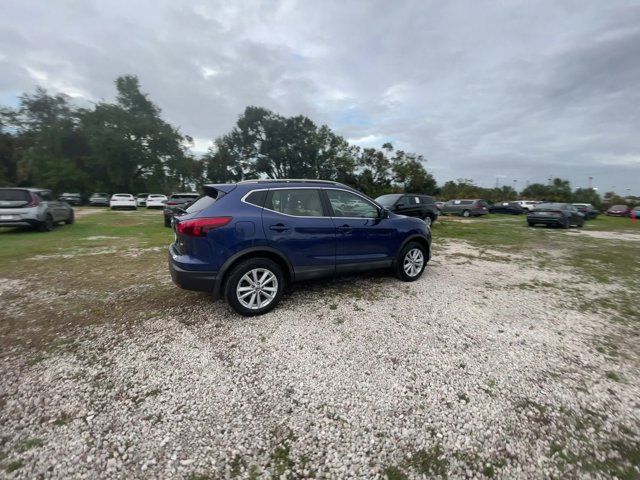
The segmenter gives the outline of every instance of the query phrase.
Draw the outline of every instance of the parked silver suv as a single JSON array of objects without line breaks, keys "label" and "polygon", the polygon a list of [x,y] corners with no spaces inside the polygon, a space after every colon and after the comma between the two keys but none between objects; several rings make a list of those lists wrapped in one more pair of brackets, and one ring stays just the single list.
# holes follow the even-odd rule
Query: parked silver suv
[{"label": "parked silver suv", "polygon": [[456,199],[446,202],[443,206],[441,212],[444,215],[460,215],[464,217],[477,216],[485,215],[489,213],[488,209],[488,205],[484,200],[478,199],[466,200],[468,199]]},{"label": "parked silver suv", "polygon": [[54,199],[50,190],[31,188],[0,188],[0,227],[32,227],[44,231],[51,231],[55,224],[61,222],[71,225],[74,221],[74,210],[68,203]]}]

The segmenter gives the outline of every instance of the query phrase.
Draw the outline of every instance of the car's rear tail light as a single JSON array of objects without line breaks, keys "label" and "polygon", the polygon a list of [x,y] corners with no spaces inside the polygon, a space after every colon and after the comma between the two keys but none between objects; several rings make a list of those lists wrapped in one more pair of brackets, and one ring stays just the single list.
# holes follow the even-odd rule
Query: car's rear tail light
[{"label": "car's rear tail light", "polygon": [[179,222],[176,227],[178,234],[190,236],[203,237],[211,230],[227,225],[232,219],[232,217],[214,217],[212,218],[200,218]]},{"label": "car's rear tail light", "polygon": [[166,204],[167,205],[176,205],[179,203],[171,201],[167,201]]},{"label": "car's rear tail light", "polygon": [[39,199],[35,194],[30,192],[31,201],[25,206],[28,207],[34,207],[39,205],[40,204],[40,200]]}]

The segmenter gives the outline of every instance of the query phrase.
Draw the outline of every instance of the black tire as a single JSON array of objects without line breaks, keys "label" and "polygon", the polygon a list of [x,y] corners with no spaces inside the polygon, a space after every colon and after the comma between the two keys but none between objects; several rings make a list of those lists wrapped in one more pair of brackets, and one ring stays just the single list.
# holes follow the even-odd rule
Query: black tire
[{"label": "black tire", "polygon": [[565,229],[569,229],[570,227],[570,221],[569,219],[565,219],[565,221],[561,224],[561,228]]},{"label": "black tire", "polygon": [[171,217],[164,216],[164,226],[168,228],[172,227],[171,226]]},{"label": "black tire", "polygon": [[54,227],[54,223],[53,218],[50,214],[47,214],[45,221],[40,224],[38,230],[42,232],[47,232],[52,231]]},{"label": "black tire", "polygon": [[535,227],[535,223],[531,222],[527,222],[529,227]]},{"label": "black tire", "polygon": [[428,226],[431,226],[434,222],[435,224],[435,217],[434,217],[431,215],[426,215],[423,219]]},{"label": "black tire", "polygon": [[462,216],[466,218],[470,217],[471,215],[469,210],[465,210],[462,212]]},{"label": "black tire", "polygon": [[[279,302],[286,285],[283,273],[279,265],[273,261],[266,258],[258,257],[242,261],[231,270],[224,286],[225,296],[230,306],[239,314],[245,316],[253,316],[265,314],[275,308]],[[261,290],[262,293],[258,292],[256,297],[253,297],[254,293],[249,294],[249,299],[243,302],[239,297],[238,288],[250,288],[245,279],[245,275],[255,270],[258,271],[257,275],[262,275],[268,271],[275,279],[275,283],[269,279],[260,287],[264,288],[266,284],[276,289],[275,294],[266,306],[258,308],[250,308],[245,304],[264,298],[261,296],[270,294]],[[241,281],[247,286],[244,287],[240,286]]]},{"label": "black tire", "polygon": [[69,218],[64,222],[65,224],[70,225],[74,223],[75,221],[75,215],[73,210],[71,210]]},{"label": "black tire", "polygon": [[[426,268],[427,260],[426,250],[424,246],[416,242],[409,242],[400,252],[396,260],[395,271],[396,277],[403,281],[410,282],[418,280],[421,276]],[[422,255],[422,266],[416,274],[410,275],[405,269],[405,260],[409,253],[417,249]]]}]

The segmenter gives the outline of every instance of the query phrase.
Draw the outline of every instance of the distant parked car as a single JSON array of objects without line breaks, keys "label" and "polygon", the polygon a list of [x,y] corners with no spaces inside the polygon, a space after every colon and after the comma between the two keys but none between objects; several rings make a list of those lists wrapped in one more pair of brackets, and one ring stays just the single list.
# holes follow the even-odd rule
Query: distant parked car
[{"label": "distant parked car", "polygon": [[139,207],[145,207],[147,206],[146,202],[147,198],[149,195],[149,193],[138,193],[136,196],[136,205]]},{"label": "distant parked car", "polygon": [[164,205],[163,211],[164,217],[164,227],[171,227],[171,221],[173,216],[181,214],[185,212],[186,208],[199,198],[199,194],[194,192],[187,193],[175,193],[170,195]]},{"label": "distant parked car", "polygon": [[111,198],[109,203],[111,210],[122,209],[137,209],[136,200],[131,194],[120,193],[118,194],[114,194]]},{"label": "distant parked car", "polygon": [[163,208],[165,203],[167,200],[167,196],[162,194],[150,194],[146,200],[146,204],[147,208]]},{"label": "distant parked car", "polygon": [[63,193],[59,198],[60,201],[66,202],[71,205],[79,206],[83,204],[81,194],[77,193]]},{"label": "distant parked car", "polygon": [[443,215],[460,215],[464,217],[477,216],[485,215],[489,213],[488,209],[488,205],[484,200],[478,199],[473,200],[459,199],[455,200],[450,200],[443,205],[442,212]]},{"label": "distant parked car", "polygon": [[598,211],[592,204],[584,203],[573,203],[572,205],[576,207],[580,213],[584,214],[585,220],[596,219],[598,215]]},{"label": "distant parked car", "polygon": [[49,231],[53,229],[55,224],[61,222],[68,224],[74,223],[74,212],[72,207],[66,202],[55,199],[49,190],[33,188],[0,188],[0,227],[29,227],[36,228],[41,231]]},{"label": "distant parked car", "polygon": [[567,229],[573,225],[580,227],[584,226],[585,220],[584,215],[578,211],[576,207],[570,204],[564,203],[541,203],[535,207],[535,209],[527,214],[527,222],[530,227],[540,224],[550,226],[558,226]]},{"label": "distant parked car", "polygon": [[625,205],[615,205],[611,207],[604,213],[608,216],[624,217],[628,217],[630,214],[631,210],[629,206]]},{"label": "distant parked car", "polygon": [[433,197],[427,195],[417,194],[390,194],[377,197],[375,201],[390,211],[396,214],[421,218],[429,225],[436,221],[439,212],[434,202]]},{"label": "distant parked car", "polygon": [[543,203],[539,201],[523,200],[514,201],[519,204],[523,209],[530,211],[534,209],[536,205],[541,203]]},{"label": "distant parked car", "polygon": [[631,217],[633,218],[640,219],[640,206],[637,206],[633,208],[630,214]]},{"label": "distant parked car", "polygon": [[94,193],[90,196],[89,201],[89,205],[92,206],[109,206],[109,202],[110,198],[109,194],[105,193]]},{"label": "distant parked car", "polygon": [[497,202],[489,207],[489,212],[492,213],[507,214],[511,214],[515,215],[522,214],[526,211],[519,203],[515,202]]}]

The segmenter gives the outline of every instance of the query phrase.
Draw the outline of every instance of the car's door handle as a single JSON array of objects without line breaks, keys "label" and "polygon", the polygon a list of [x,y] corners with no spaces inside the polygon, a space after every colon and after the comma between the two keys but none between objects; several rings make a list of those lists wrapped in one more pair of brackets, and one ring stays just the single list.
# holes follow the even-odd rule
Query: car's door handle
[{"label": "car's door handle", "polygon": [[274,231],[281,232],[289,230],[289,228],[283,224],[279,223],[280,224],[275,224],[270,226],[269,229]]},{"label": "car's door handle", "polygon": [[337,229],[344,233],[347,233],[351,231],[353,229],[350,226],[345,224],[346,225],[338,226]]}]

